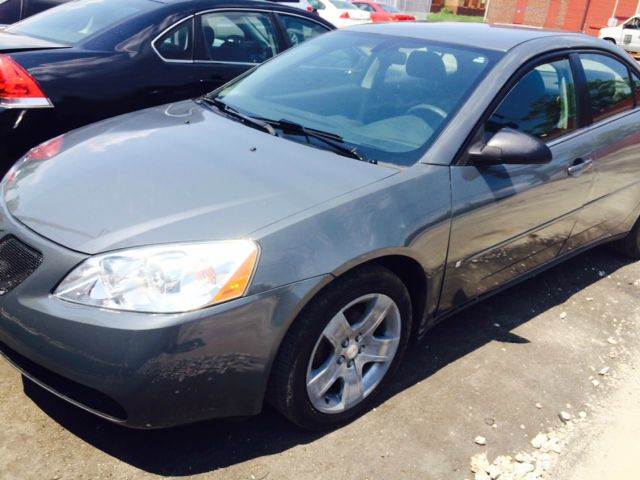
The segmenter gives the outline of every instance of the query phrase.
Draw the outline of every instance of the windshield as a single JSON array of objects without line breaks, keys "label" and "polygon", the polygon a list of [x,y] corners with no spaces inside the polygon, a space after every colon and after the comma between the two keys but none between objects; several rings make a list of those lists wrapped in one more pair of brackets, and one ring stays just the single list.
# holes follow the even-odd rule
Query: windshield
[{"label": "windshield", "polygon": [[382,9],[384,11],[388,13],[401,13],[400,10],[399,10],[393,6],[384,4],[380,4],[380,6]]},{"label": "windshield", "polygon": [[127,18],[154,7],[154,3],[148,0],[80,0],[70,2],[43,12],[9,27],[4,30],[11,33],[31,36],[68,44],[75,44]]},{"label": "windshield", "polygon": [[[217,92],[216,97],[237,111],[249,116],[275,122],[284,120],[338,137],[367,161],[407,166],[416,163],[469,96],[472,90],[500,54],[463,47],[440,44],[409,38],[357,32],[338,31],[318,37],[295,48],[266,63],[248,75]],[[302,142],[306,140],[300,135],[289,139]]]},{"label": "windshield", "polygon": [[342,0],[330,0],[330,1],[336,8],[341,9],[357,9],[357,7],[349,2]]}]

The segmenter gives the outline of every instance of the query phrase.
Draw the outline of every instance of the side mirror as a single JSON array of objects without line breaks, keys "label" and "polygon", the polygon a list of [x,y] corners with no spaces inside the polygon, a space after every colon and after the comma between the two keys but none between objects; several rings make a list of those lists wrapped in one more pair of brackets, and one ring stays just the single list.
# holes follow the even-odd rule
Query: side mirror
[{"label": "side mirror", "polygon": [[548,146],[541,140],[533,136],[523,132],[509,128],[503,128],[496,133],[486,144],[481,142],[474,144],[469,151],[469,155],[470,163],[477,166],[488,165],[513,164],[542,164],[549,163],[552,159],[552,153]]}]

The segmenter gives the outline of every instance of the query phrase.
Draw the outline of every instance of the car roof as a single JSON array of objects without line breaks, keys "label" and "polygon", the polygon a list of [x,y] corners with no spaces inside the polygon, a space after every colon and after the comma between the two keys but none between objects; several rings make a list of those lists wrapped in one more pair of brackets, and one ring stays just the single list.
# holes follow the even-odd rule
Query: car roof
[{"label": "car roof", "polygon": [[248,8],[276,10],[279,12],[295,14],[299,16],[304,16],[333,29],[336,29],[331,23],[303,8],[292,6],[291,3],[300,3],[304,5],[301,0],[290,0],[287,4],[285,0],[278,1],[276,0],[148,0],[158,4],[158,8],[170,12],[186,12],[188,11],[193,13],[212,9],[239,8]]},{"label": "car roof", "polygon": [[547,30],[538,28],[498,25],[493,25],[482,23],[438,22],[419,22],[412,22],[367,24],[348,28],[352,31],[366,32],[409,37],[441,42],[464,45],[505,52],[523,43],[536,39],[555,36],[571,36],[582,39],[591,38],[586,35],[562,31]]}]

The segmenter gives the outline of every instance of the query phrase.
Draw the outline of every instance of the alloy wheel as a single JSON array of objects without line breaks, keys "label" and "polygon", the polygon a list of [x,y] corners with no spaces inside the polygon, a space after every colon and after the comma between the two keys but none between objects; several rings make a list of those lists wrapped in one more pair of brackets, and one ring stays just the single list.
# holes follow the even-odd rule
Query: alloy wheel
[{"label": "alloy wheel", "polygon": [[382,294],[369,294],[357,298],[344,307],[334,316],[323,330],[314,347],[308,365],[306,379],[307,393],[311,402],[316,409],[324,413],[341,413],[354,407],[370,394],[382,380],[392,363],[399,346],[401,335],[401,317],[398,305],[389,297]]}]

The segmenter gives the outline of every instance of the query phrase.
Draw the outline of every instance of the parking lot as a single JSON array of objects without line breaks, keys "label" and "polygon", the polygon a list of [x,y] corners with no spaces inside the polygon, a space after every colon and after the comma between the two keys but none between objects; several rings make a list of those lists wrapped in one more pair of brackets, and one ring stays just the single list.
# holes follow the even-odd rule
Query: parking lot
[{"label": "parking lot", "polygon": [[[545,478],[568,478],[584,464],[592,474],[604,461],[609,478],[623,479],[613,472],[634,473],[610,455],[620,450],[618,444],[592,447],[590,442],[608,436],[626,447],[625,459],[637,458],[637,446],[623,435],[637,420],[637,401],[614,403],[628,388],[638,388],[639,332],[640,264],[632,264],[605,248],[598,248],[502,293],[436,327],[425,342],[412,347],[391,392],[376,409],[350,425],[328,434],[304,433],[267,408],[259,417],[243,420],[214,421],[163,431],[134,431],[113,426],[64,403],[35,386],[25,383],[4,361],[0,365],[0,423],[0,470],[4,479],[180,477],[194,475],[218,479],[431,479],[454,480],[471,478],[470,457],[486,452],[491,462],[496,456],[537,451],[529,443],[538,433],[552,430],[559,437],[559,453],[550,452],[552,467]],[[564,426],[558,413],[569,413],[572,419]],[[486,447],[473,443],[476,436],[486,437]]]}]

